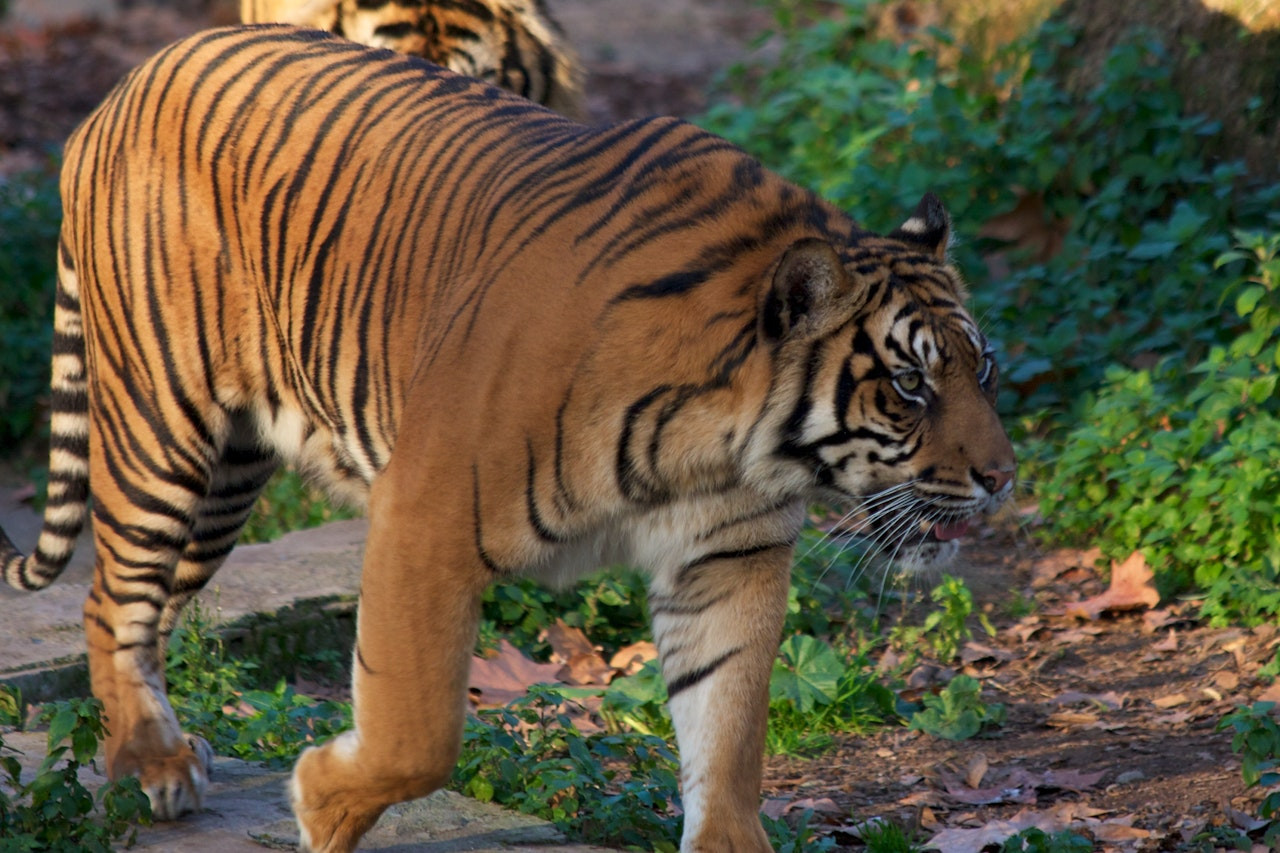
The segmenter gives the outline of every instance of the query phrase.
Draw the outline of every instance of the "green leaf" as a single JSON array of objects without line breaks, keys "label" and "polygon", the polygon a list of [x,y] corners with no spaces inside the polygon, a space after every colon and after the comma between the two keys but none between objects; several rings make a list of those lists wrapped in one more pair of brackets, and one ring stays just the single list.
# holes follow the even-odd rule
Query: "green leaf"
[{"label": "green leaf", "polygon": [[1259,301],[1267,294],[1267,289],[1259,285],[1254,284],[1246,286],[1237,297],[1235,306],[1237,312],[1240,316],[1245,317],[1252,313]]},{"label": "green leaf", "polygon": [[58,707],[51,719],[48,734],[48,743],[50,747],[63,743],[69,737],[79,721],[79,717],[74,707],[64,703]]},{"label": "green leaf", "polygon": [[839,681],[847,668],[828,644],[814,637],[805,635],[793,635],[782,642],[779,659],[775,662],[770,684],[770,699],[790,701],[801,713],[807,713],[817,705],[831,704],[837,697]]}]

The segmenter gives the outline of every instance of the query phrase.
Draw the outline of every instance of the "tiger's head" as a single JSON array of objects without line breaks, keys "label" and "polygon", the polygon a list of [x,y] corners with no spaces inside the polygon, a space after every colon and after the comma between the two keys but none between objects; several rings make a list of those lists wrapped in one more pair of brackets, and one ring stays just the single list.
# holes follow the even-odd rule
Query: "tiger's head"
[{"label": "tiger's head", "polygon": [[861,233],[847,247],[807,238],[792,244],[778,262],[759,310],[759,335],[774,351],[772,475],[787,478],[814,499],[833,500],[849,512],[846,520],[907,571],[944,566],[957,551],[957,540],[975,517],[995,510],[1012,495],[1016,464],[1014,451],[995,411],[998,371],[991,347],[963,306],[967,294],[959,277],[945,260],[951,222],[937,198],[926,194],[911,217],[885,238]]}]

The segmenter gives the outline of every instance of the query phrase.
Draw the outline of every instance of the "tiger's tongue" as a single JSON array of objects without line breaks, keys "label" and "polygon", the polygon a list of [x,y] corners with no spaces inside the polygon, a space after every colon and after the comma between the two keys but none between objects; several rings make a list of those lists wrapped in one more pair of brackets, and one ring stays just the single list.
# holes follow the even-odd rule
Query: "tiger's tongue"
[{"label": "tiger's tongue", "polygon": [[932,528],[932,532],[935,538],[941,541],[947,541],[956,539],[964,535],[969,530],[969,523],[967,520],[949,524],[939,522],[934,524]]}]

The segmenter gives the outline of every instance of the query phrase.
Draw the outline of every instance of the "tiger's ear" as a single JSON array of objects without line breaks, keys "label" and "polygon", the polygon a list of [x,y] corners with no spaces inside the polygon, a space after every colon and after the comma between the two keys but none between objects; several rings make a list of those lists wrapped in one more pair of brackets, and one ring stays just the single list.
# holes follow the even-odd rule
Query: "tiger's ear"
[{"label": "tiger's ear", "polygon": [[941,201],[932,193],[926,193],[922,198],[912,216],[887,236],[891,238],[915,245],[942,261],[946,261],[951,229],[950,218]]},{"label": "tiger's ear", "polygon": [[847,319],[851,312],[848,303],[854,290],[853,282],[833,247],[824,240],[807,238],[796,241],[784,253],[775,271],[772,284],[763,306],[760,321],[761,332],[767,340],[778,341],[795,334],[810,338],[816,337]]}]

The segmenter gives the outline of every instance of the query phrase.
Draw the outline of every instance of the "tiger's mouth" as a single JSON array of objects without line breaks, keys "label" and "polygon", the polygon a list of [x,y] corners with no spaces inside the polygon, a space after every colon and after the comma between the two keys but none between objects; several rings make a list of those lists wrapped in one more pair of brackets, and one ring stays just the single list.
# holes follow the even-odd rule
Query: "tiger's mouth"
[{"label": "tiger's mouth", "polygon": [[952,541],[960,538],[969,532],[971,525],[971,519],[963,519],[955,522],[924,521],[920,524],[925,528],[923,534],[924,538],[943,542]]},{"label": "tiger's mouth", "polygon": [[951,543],[961,539],[970,533],[981,512],[964,517],[940,519],[917,515],[914,519],[909,518],[911,514],[891,515],[863,514],[855,519],[847,517],[831,526],[836,530],[871,541],[884,550],[935,543]]}]

